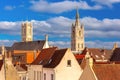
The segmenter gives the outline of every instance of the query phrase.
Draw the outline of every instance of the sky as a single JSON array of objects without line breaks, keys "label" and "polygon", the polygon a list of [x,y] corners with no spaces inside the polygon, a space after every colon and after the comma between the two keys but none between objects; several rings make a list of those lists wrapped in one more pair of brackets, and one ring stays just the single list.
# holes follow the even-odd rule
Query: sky
[{"label": "sky", "polygon": [[20,42],[21,40],[21,23],[24,22],[28,21],[32,22],[33,26],[34,38],[34,40],[44,40],[45,38],[45,34],[48,34],[49,38],[49,44],[53,46],[57,46],[61,48],[70,48],[71,38],[71,26],[75,21],[76,8],[80,9],[79,10],[80,19],[80,23],[84,25],[85,31],[84,36],[85,34],[85,43],[86,47],[93,48],[106,48],[110,49],[112,48],[114,43],[118,43],[119,46],[120,44],[120,0],[0,0],[0,46],[3,45],[8,46],[12,46],[14,42]]}]

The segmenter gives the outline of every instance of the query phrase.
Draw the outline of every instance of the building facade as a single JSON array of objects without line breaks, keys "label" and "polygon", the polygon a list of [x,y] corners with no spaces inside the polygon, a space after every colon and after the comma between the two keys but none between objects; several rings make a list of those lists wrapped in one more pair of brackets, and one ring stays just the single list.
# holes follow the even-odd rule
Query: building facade
[{"label": "building facade", "polygon": [[32,41],[33,39],[33,30],[32,23],[27,21],[28,22],[22,23],[22,29],[21,33],[22,37],[22,42]]},{"label": "building facade", "polygon": [[74,24],[72,24],[71,33],[71,50],[75,52],[82,52],[80,51],[84,50],[85,45],[84,44],[84,27],[82,23],[81,25],[79,18],[79,13],[77,9],[76,14],[76,20]]},{"label": "building facade", "polygon": [[53,48],[43,49],[40,53],[36,59],[32,64],[28,66],[28,76],[29,80],[79,80],[81,73],[82,75],[82,70],[80,66],[72,53],[70,49],[58,49],[54,47]]}]

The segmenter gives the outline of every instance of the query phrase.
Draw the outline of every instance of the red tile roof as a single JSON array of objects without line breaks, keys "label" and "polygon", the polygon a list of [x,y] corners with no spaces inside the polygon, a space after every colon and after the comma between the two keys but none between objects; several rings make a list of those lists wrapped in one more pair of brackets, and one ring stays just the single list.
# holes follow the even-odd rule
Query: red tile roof
[{"label": "red tile roof", "polygon": [[[60,62],[65,54],[66,53],[67,49],[60,49],[60,50],[56,50],[53,56],[52,56],[52,58],[49,60],[50,62],[43,67],[52,68],[56,67]],[[51,61],[50,60],[51,60]]]},{"label": "red tile roof", "polygon": [[64,55],[67,50],[68,49],[63,49],[57,50],[57,48],[55,47],[53,48],[43,49],[36,59],[32,64],[33,65],[43,65],[45,67],[49,68],[53,68],[57,66],[60,62]]},{"label": "red tile roof", "polygon": [[82,53],[82,54],[86,54],[87,52],[88,51],[93,58],[93,59],[98,60],[102,60],[104,56],[104,60],[109,60],[111,56],[112,52],[112,50],[105,49],[91,48],[87,48],[89,49],[85,48]]},{"label": "red tile roof", "polygon": [[97,75],[98,80],[120,80],[120,64],[94,64],[93,66],[93,70],[94,70],[96,77]]},{"label": "red tile roof", "polygon": [[32,64],[37,65],[42,64],[43,65],[47,64],[47,63],[50,59],[54,53],[57,48],[58,47],[52,47],[54,48],[50,48],[42,49],[42,50],[38,56],[32,63]]}]

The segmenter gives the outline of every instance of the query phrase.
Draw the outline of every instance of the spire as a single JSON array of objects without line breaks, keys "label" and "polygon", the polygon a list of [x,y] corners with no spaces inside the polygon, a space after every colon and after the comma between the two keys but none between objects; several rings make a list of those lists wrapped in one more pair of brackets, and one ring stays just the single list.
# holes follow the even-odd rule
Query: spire
[{"label": "spire", "polygon": [[114,49],[118,48],[118,44],[116,43],[115,42],[112,50],[116,50]]},{"label": "spire", "polygon": [[77,7],[76,12],[76,19],[75,24],[76,26],[80,26],[79,16],[79,12]]}]

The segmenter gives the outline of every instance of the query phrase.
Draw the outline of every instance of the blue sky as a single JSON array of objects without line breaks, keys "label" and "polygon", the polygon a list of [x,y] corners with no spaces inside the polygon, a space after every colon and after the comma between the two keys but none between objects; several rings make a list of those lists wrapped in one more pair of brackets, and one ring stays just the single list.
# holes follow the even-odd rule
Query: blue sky
[{"label": "blue sky", "polygon": [[70,34],[71,24],[75,22],[76,7],[79,7],[80,19],[81,24],[84,24],[85,32],[85,43],[87,47],[112,48],[113,45],[116,41],[119,45],[120,43],[120,9],[120,0],[1,0],[0,3],[0,45],[3,45],[10,46],[15,42],[21,41],[21,32],[20,34],[21,27],[21,23],[27,20],[32,22],[33,23],[34,33],[34,40],[39,40],[44,39],[44,35],[47,34],[49,35],[49,39],[50,45],[55,45],[61,47],[61,48],[66,47],[70,47]]}]

